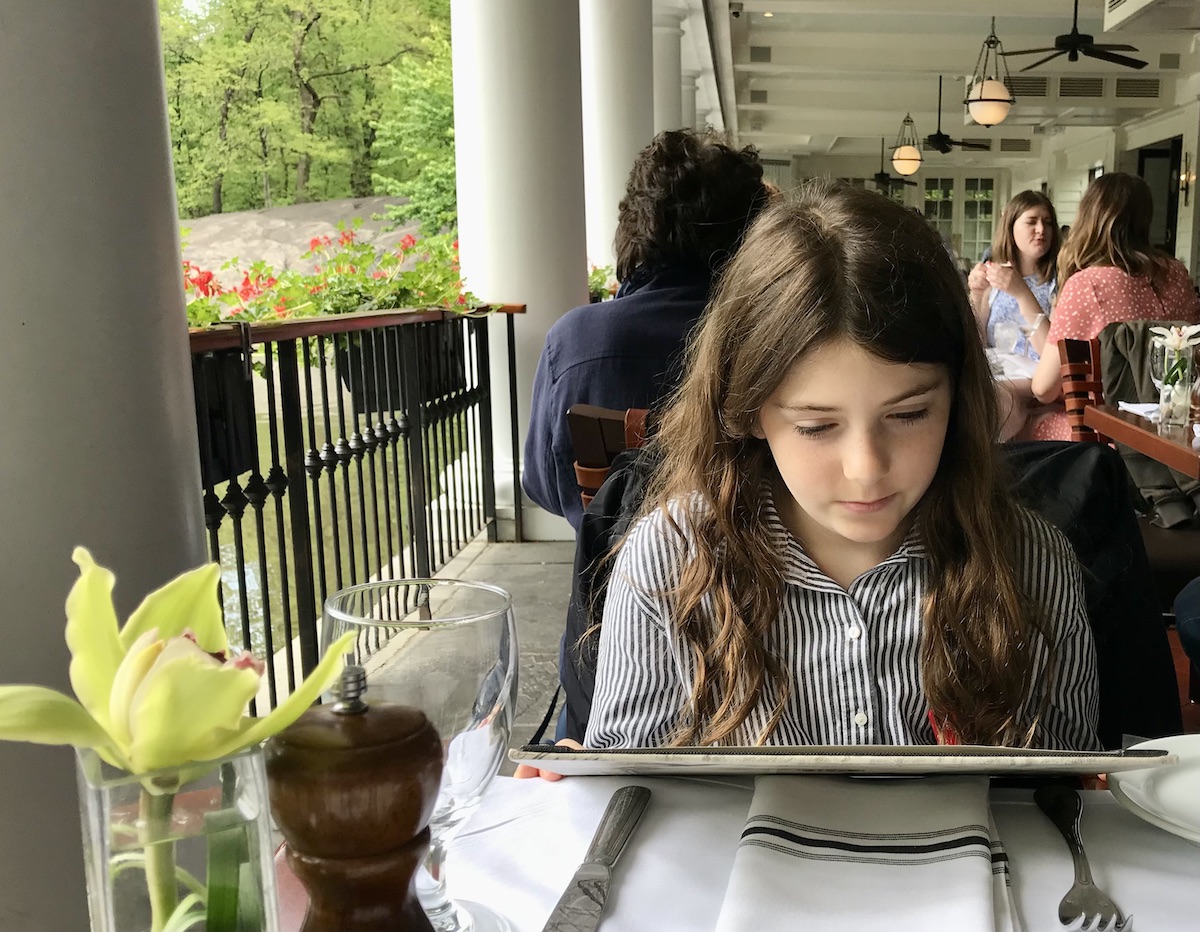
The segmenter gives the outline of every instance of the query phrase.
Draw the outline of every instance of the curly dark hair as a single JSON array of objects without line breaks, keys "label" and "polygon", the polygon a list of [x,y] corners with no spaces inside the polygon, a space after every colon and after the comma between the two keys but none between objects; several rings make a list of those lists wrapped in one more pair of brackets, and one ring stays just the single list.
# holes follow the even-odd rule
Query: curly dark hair
[{"label": "curly dark hair", "polygon": [[713,133],[678,130],[659,133],[639,155],[632,168],[624,197],[620,201],[615,246],[617,278],[624,282],[639,265],[651,268],[667,265],[700,266],[716,274],[737,249],[750,222],[770,200],[757,151],[752,146],[736,151]]}]

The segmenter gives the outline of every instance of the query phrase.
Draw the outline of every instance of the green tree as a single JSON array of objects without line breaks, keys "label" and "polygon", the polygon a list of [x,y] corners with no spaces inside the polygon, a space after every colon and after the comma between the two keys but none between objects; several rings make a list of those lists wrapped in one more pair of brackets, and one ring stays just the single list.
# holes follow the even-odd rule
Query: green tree
[{"label": "green tree", "polygon": [[443,0],[167,0],[159,2],[179,205],[183,216],[372,193],[379,100],[393,81],[388,66],[404,71],[429,56],[421,41],[435,30],[448,28],[448,4]]},{"label": "green tree", "polygon": [[417,219],[428,235],[457,223],[451,46],[445,33],[436,28],[421,44],[426,56],[423,60],[390,69],[391,85],[382,103],[382,114],[377,124],[375,187],[386,194],[408,197],[409,202],[388,209],[389,218],[399,221]]}]

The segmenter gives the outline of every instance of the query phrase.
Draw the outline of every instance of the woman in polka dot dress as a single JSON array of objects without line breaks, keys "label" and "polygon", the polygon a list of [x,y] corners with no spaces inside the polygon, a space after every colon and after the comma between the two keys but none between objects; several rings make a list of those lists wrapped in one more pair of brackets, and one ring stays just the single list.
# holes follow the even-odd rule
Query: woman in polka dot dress
[{"label": "woman in polka dot dress", "polygon": [[[1059,295],[1050,321],[1041,321],[1037,329],[1046,334],[1041,358],[1032,380],[1032,392],[1041,402],[1052,403],[1061,397],[1060,359],[1057,344],[1061,339],[1094,339],[1108,323],[1135,320],[1182,320],[1200,323],[1200,303],[1185,265],[1150,246],[1152,199],[1150,188],[1141,178],[1120,172],[1103,175],[1091,184],[1080,201],[1076,221],[1058,262]],[[1032,439],[1071,440],[1066,414],[1060,411],[1041,416],[1026,432]]]}]

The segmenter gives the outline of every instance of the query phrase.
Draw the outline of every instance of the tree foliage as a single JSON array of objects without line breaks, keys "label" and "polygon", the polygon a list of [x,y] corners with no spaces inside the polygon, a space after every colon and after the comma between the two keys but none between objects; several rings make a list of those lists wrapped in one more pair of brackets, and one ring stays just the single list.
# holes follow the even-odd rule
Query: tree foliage
[{"label": "tree foliage", "polygon": [[403,67],[390,66],[391,86],[381,103],[381,117],[377,122],[375,187],[380,193],[409,197],[409,202],[388,209],[389,218],[399,221],[418,219],[424,231],[430,234],[455,225],[457,212],[454,149],[453,96],[450,41],[439,28],[421,42],[426,58]]},{"label": "tree foliage", "polygon": [[[396,77],[415,69],[427,75],[431,59],[441,51],[436,38],[448,34],[448,0],[159,0],[164,62],[180,214],[190,216],[376,193],[377,136],[385,105],[394,107]],[[408,167],[423,164],[415,153],[428,151],[424,136],[408,141],[403,134],[389,138],[386,156]],[[439,60],[449,86],[449,53]],[[453,176],[452,141],[448,172]],[[436,176],[445,166],[430,166]]]}]

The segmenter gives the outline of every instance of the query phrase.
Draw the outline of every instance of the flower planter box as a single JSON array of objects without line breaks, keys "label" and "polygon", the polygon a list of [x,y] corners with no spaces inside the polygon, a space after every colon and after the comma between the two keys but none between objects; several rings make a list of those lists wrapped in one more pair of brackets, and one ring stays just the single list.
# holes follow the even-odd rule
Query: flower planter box
[{"label": "flower planter box", "polygon": [[233,350],[193,356],[193,378],[198,432],[199,432],[202,475],[207,484],[216,485],[248,471],[254,467],[257,442],[253,413],[253,387],[240,352]]}]

